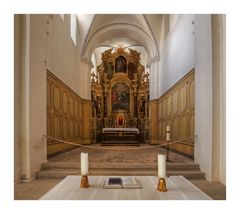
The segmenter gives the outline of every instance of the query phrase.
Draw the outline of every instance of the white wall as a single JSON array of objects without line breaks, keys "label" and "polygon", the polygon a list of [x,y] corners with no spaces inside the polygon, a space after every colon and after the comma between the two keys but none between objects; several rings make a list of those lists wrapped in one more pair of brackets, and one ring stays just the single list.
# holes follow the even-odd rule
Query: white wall
[{"label": "white wall", "polygon": [[151,74],[155,74],[155,72],[158,72],[157,79],[154,81],[158,83],[159,87],[155,87],[151,86],[154,82],[150,82],[150,95],[151,99],[155,99],[158,98],[168,90],[172,86],[177,82],[185,75],[194,67],[194,52],[195,48],[194,43],[194,27],[193,23],[194,17],[193,15],[175,15],[177,17],[172,17],[175,16],[171,14],[170,23],[171,28],[167,37],[162,47],[160,55],[160,62],[155,62],[159,65],[157,66],[152,65],[150,71],[150,81],[151,79]]},{"label": "white wall", "polygon": [[19,152],[21,149],[21,145],[19,141],[20,137],[20,124],[21,118],[20,120],[21,104],[21,93],[20,95],[21,87],[20,81],[21,73],[21,61],[24,59],[20,57],[24,54],[20,54],[23,52],[22,46],[21,44],[23,40],[22,29],[23,25],[21,15],[15,15],[14,18],[14,71],[14,102],[14,121],[15,119],[14,126],[14,155],[15,153],[14,162],[15,169],[14,172],[14,181],[17,182],[21,176],[22,167],[21,165],[22,161],[21,160],[21,154],[20,156]]},{"label": "white wall", "polygon": [[156,62],[157,63],[152,63],[150,69],[150,80],[149,78],[150,83],[149,81],[150,85],[149,83],[150,89],[150,100],[156,99],[157,97],[156,92],[157,94],[156,85],[158,84],[157,80],[156,76],[157,78],[157,74],[158,70],[157,72],[158,63]]},{"label": "white wall", "polygon": [[[195,162],[199,163],[202,171],[206,173],[206,178],[209,180],[217,180],[225,183],[226,175],[226,159],[225,150],[226,148],[224,132],[225,123],[224,118],[225,107],[223,106],[221,119],[219,116],[213,117],[213,92],[213,83],[212,74],[213,66],[212,62],[213,58],[212,51],[212,28],[211,15],[169,15],[169,32],[165,41],[161,44],[160,61],[152,64],[150,68],[150,99],[154,99],[158,98],[162,95],[172,86],[188,73],[191,69],[195,67],[195,133],[198,137],[195,147]],[[215,135],[220,140],[216,140],[216,144],[215,148],[219,151],[213,151],[213,130],[216,129],[217,120],[221,122],[221,131]],[[221,83],[217,83],[216,87],[220,87],[223,98],[220,105],[225,104],[224,97],[225,90],[224,81],[224,77],[221,77]],[[212,173],[217,171],[218,175],[214,177]],[[215,123],[212,122],[214,117]],[[215,162],[216,164],[213,163],[213,157]],[[162,34],[160,38],[164,38]],[[222,133],[220,137],[219,133]],[[225,51],[223,50],[223,55]]]},{"label": "white wall", "polygon": [[222,55],[223,59],[222,67],[223,67],[222,86],[223,87],[222,96],[223,107],[222,110],[222,133],[221,138],[222,136],[221,155],[221,162],[220,177],[220,181],[224,183],[226,186],[226,15],[223,15],[222,18],[222,30],[223,36],[222,34],[223,44],[222,51],[223,51]]},{"label": "white wall", "polygon": [[195,161],[200,164],[201,170],[205,172],[208,180],[212,180],[212,48],[211,25],[211,15],[195,15],[195,24],[196,46],[195,59],[196,63],[195,68],[195,132],[198,136],[197,142],[195,146]]},{"label": "white wall", "polygon": [[[81,61],[79,52],[77,48],[79,39],[75,45],[71,38],[70,27],[70,16],[65,14],[64,20],[58,15],[21,15],[25,28],[22,29],[23,40],[19,41],[17,34],[15,40],[22,44],[14,44],[19,55],[17,59],[21,61],[20,65],[15,66],[15,72],[19,73],[15,77],[15,85],[21,88],[20,92],[21,102],[19,109],[15,109],[15,112],[19,114],[15,119],[16,126],[15,137],[15,148],[20,148],[20,150],[15,150],[15,158],[22,162],[15,162],[15,180],[19,180],[22,176],[25,180],[29,180],[34,177],[34,173],[40,169],[42,163],[46,161],[47,154],[46,147],[46,142],[42,137],[46,132],[46,94],[47,69],[54,74],[76,92],[81,98],[90,99],[90,66]],[[19,54],[19,45],[24,51]],[[15,104],[19,98],[15,95]],[[22,62],[24,66],[20,66]]]},{"label": "white wall", "polygon": [[213,122],[213,149],[212,154],[213,158],[212,162],[212,176],[214,181],[220,181],[226,184],[226,112],[226,107],[225,109],[226,103],[226,84],[225,86],[226,80],[226,67],[225,63],[226,57],[225,53],[226,51],[226,47],[225,34],[226,30],[225,15],[214,14],[212,17],[212,34],[213,56],[212,58],[213,62]]}]

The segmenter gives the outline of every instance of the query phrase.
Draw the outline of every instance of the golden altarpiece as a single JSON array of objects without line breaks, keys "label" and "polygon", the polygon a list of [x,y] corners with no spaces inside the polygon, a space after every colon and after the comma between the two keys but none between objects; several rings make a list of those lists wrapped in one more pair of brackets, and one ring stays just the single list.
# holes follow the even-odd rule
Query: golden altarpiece
[{"label": "golden altarpiece", "polygon": [[148,125],[149,123],[149,74],[145,72],[145,67],[140,62],[140,53],[135,50],[129,48],[125,48],[119,45],[119,47],[115,49],[113,48],[109,49],[102,53],[102,62],[97,68],[96,73],[92,73],[91,84],[92,117],[92,131],[93,141],[98,142],[102,141],[102,128],[139,128],[139,139],[143,142],[147,142],[149,137]]}]

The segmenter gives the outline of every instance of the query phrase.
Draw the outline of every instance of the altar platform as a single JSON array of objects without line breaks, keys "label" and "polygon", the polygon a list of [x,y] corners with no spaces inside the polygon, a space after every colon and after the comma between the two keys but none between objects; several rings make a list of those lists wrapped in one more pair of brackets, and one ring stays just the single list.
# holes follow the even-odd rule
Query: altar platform
[{"label": "altar platform", "polygon": [[135,128],[103,128],[102,133],[102,145],[128,145],[139,146],[139,129]]},{"label": "altar platform", "polygon": [[210,197],[182,176],[171,176],[166,179],[166,182],[168,190],[167,192],[159,192],[156,190],[158,179],[156,176],[135,176],[141,183],[143,189],[104,189],[103,187],[104,183],[108,178],[113,176],[89,176],[89,181],[90,187],[85,189],[81,188],[80,187],[81,176],[68,176],[59,183],[48,192],[39,199],[42,200],[212,200]]}]

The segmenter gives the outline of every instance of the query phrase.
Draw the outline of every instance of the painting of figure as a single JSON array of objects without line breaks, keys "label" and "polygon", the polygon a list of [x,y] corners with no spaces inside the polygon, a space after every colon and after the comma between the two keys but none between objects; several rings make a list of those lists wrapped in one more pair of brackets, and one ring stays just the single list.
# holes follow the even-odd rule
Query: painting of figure
[{"label": "painting of figure", "polygon": [[112,111],[121,110],[125,110],[129,111],[130,107],[130,90],[128,86],[124,83],[116,83],[112,88],[112,96],[111,94],[112,102]]},{"label": "painting of figure", "polygon": [[115,70],[116,74],[118,72],[122,72],[126,73],[126,59],[122,56],[118,56],[115,61]]},{"label": "painting of figure", "polygon": [[114,67],[112,62],[108,62],[110,63],[107,63],[107,67],[108,79],[111,79],[113,74],[113,71]]}]

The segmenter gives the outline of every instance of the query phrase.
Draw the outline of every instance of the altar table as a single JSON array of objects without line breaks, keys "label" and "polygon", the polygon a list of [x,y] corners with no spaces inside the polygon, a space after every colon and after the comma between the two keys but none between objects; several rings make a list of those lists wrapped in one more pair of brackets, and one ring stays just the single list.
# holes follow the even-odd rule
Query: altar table
[{"label": "altar table", "polygon": [[139,134],[139,129],[137,128],[103,128],[102,133],[115,132],[120,132],[131,133],[135,133]]},{"label": "altar table", "polygon": [[138,128],[103,128],[102,133],[102,139],[103,141],[116,140],[128,141],[131,140],[138,140],[139,130]]},{"label": "altar table", "polygon": [[[110,177],[117,177],[115,176],[89,176],[89,181],[90,187],[85,189],[80,187],[81,176],[68,176],[59,183],[48,192],[39,199],[42,200],[211,200],[211,198],[190,182],[182,176],[171,176],[166,179],[166,182],[168,190],[167,192],[162,192],[156,191],[158,180],[157,176],[133,176],[140,180],[142,185],[142,189],[104,189],[103,186],[105,181]],[[124,178],[126,176],[116,176]]]}]

